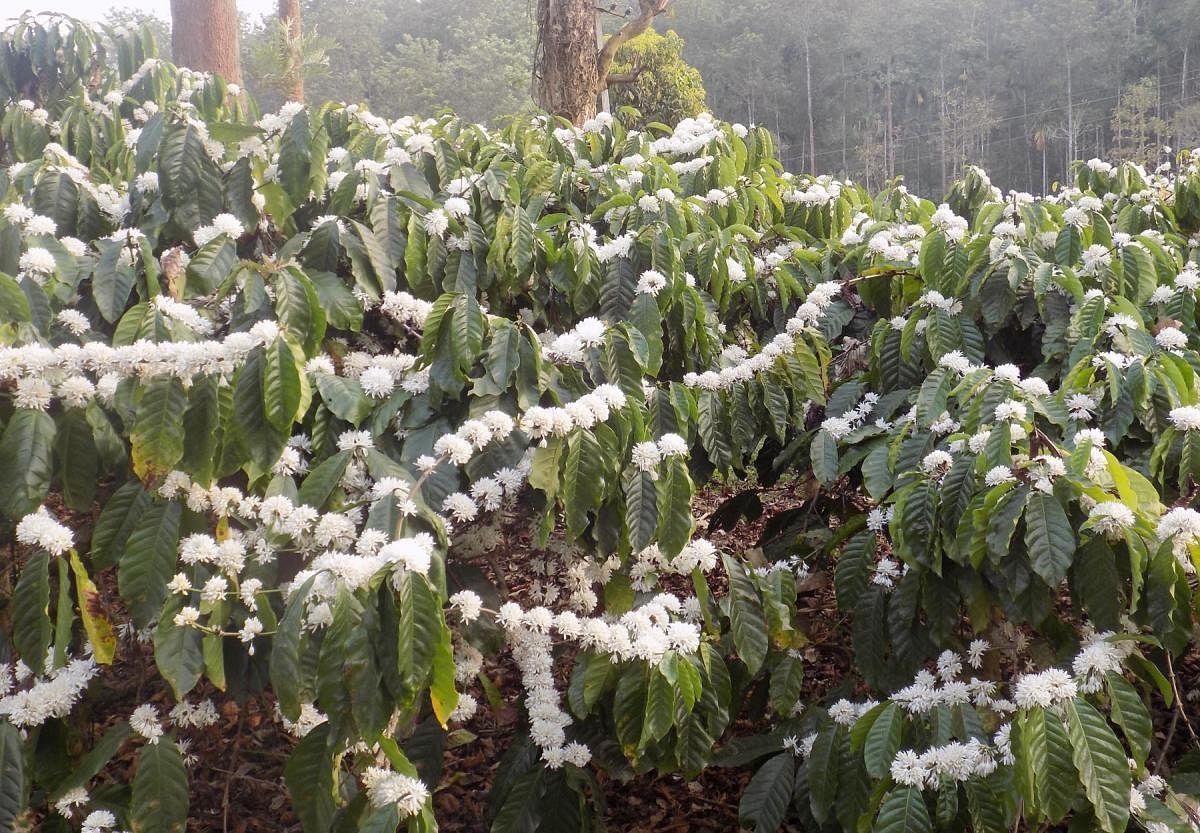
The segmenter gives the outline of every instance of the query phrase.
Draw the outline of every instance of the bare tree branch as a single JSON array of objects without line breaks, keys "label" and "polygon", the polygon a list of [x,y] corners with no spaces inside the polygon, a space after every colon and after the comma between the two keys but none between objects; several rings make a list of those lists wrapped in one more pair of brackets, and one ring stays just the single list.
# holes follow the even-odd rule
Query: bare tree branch
[{"label": "bare tree branch", "polygon": [[609,73],[619,49],[630,40],[646,31],[656,16],[666,11],[672,0],[639,0],[639,13],[635,18],[624,25],[606,40],[597,57],[597,92],[603,90],[609,82]]},{"label": "bare tree branch", "polygon": [[632,83],[638,80],[641,74],[646,71],[646,67],[635,67],[632,71],[619,73],[610,72],[605,78],[603,83],[607,86]]}]

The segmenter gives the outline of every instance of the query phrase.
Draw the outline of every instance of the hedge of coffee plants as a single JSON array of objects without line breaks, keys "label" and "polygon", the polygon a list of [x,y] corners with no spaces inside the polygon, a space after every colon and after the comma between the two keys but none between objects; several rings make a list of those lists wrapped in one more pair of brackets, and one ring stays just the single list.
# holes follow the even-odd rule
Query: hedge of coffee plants
[{"label": "hedge of coffee plants", "polygon": [[[244,91],[157,59],[150,37],[27,15],[0,37],[0,496],[5,571],[0,614],[0,829],[184,831],[190,812],[188,733],[217,719],[209,691],[237,698],[268,692],[294,741],[282,775],[305,831],[436,830],[433,795],[447,737],[467,743],[477,711],[517,707],[522,718],[491,786],[493,831],[595,830],[606,786],[648,771],[694,778],[710,766],[753,768],[738,811],[746,828],[905,833],[972,830],[1195,831],[1200,820],[1200,706],[1195,693],[1196,569],[1200,559],[1200,341],[1200,170],[1187,151],[1155,172],[1091,160],[1052,195],[1004,194],[971,169],[939,206],[896,185],[872,197],[856,184],[784,172],[767,131],[701,117],[635,131],[604,115],[576,129],[543,116],[490,129],[451,117],[387,120],[357,105],[288,106],[262,115]],[[105,667],[148,652],[167,696],[120,714],[98,712]],[[704,536],[756,512],[757,487],[777,484],[794,497],[750,553],[722,550]],[[818,603],[854,662],[824,669],[801,607]],[[692,501],[711,484],[749,484],[701,524]],[[503,665],[521,682],[509,704],[489,674]],[[731,732],[740,717],[762,731]]]}]

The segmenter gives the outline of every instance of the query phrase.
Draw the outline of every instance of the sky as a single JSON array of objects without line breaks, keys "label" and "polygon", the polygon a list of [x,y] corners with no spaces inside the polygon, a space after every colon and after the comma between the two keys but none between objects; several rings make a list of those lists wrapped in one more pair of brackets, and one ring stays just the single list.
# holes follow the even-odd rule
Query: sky
[{"label": "sky", "polygon": [[[10,13],[17,13],[24,8],[39,11],[54,11],[85,19],[94,20],[102,19],[108,10],[116,8],[129,8],[153,13],[166,20],[170,19],[170,0],[14,0],[0,0],[0,7],[4,8],[0,15],[0,19],[8,17]],[[241,14],[252,17],[274,12],[277,8],[277,0],[238,0],[237,6]]]}]

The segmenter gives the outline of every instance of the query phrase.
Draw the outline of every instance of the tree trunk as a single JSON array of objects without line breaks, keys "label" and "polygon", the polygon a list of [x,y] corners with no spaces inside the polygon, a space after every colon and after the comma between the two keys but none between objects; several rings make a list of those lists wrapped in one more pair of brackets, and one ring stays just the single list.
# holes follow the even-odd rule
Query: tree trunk
[{"label": "tree trunk", "polygon": [[173,58],[177,64],[197,71],[218,73],[228,83],[242,84],[238,38],[239,24],[235,0],[171,0]]},{"label": "tree trunk", "polygon": [[302,36],[301,13],[299,0],[278,0],[278,13],[285,35],[284,44],[286,52],[286,71],[283,84],[283,92],[286,100],[300,102],[304,101],[304,84],[302,60]]},{"label": "tree trunk", "polygon": [[540,55],[537,65],[540,72],[537,82],[537,98],[543,108],[556,115],[563,116],[578,125],[596,114],[597,59],[598,53],[595,43],[595,9],[592,0],[538,0],[538,14]]},{"label": "tree trunk", "polygon": [[817,174],[816,161],[815,127],[814,122],[812,88],[809,40],[809,21],[806,21],[806,26],[804,38],[807,119],[808,123],[809,167],[811,174]]},{"label": "tree trunk", "polygon": [[944,68],[944,56],[939,56],[939,104],[940,116],[939,121],[941,165],[941,194],[947,193],[948,163],[946,127],[948,118]]},{"label": "tree trunk", "polygon": [[654,17],[666,10],[673,0],[638,0],[636,14],[598,47],[596,35],[596,7],[593,0],[537,0],[538,41],[534,64],[537,100],[543,108],[578,125],[595,116],[597,109],[597,96],[611,84],[632,81],[637,77],[637,71],[621,76],[609,74],[617,52],[622,45],[648,29]]},{"label": "tree trunk", "polygon": [[[604,33],[599,14],[594,15],[595,21],[595,42],[598,55],[604,46]],[[611,100],[608,85],[604,85],[599,97],[599,111],[607,113],[611,111]]]},{"label": "tree trunk", "polygon": [[1064,178],[1070,162],[1075,156],[1075,133],[1072,87],[1072,64],[1070,52],[1068,49],[1066,53],[1067,81],[1067,117],[1068,121],[1067,152],[1067,165],[1064,169]]},{"label": "tree trunk", "polygon": [[848,141],[847,130],[847,115],[848,102],[847,95],[848,77],[846,73],[846,69],[845,52],[841,54],[843,83],[842,88],[841,125],[842,139],[841,160],[842,164],[840,173],[842,177],[848,177],[847,148]]},{"label": "tree trunk", "polygon": [[885,134],[885,176],[889,179],[895,176],[894,163],[895,158],[894,147],[893,116],[892,81],[892,60],[889,55],[886,82],[886,110],[887,120]]},{"label": "tree trunk", "polygon": [[1189,45],[1185,45],[1183,52],[1180,92],[1180,106],[1186,105],[1187,93],[1188,63]]}]

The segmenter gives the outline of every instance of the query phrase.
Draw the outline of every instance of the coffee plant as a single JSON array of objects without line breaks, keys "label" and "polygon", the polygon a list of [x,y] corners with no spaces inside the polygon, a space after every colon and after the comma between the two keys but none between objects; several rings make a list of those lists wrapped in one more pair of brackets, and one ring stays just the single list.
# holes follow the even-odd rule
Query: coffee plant
[{"label": "coffee plant", "polygon": [[[852,183],[785,173],[766,131],[699,117],[638,132],[605,115],[576,129],[541,116],[492,130],[452,118],[391,120],[340,103],[261,114],[242,90],[157,59],[150,37],[26,15],[0,39],[0,503],[7,545],[0,632],[0,829],[183,831],[189,819],[188,730],[216,720],[211,690],[236,698],[268,693],[295,741],[282,774],[305,831],[436,830],[432,796],[448,737],[466,743],[475,711],[507,706],[489,671],[506,662],[520,677],[521,725],[494,779],[493,831],[595,830],[606,783],[651,771],[694,777],[710,766],[753,766],[739,810],[746,827],[852,831],[1197,830],[1200,777],[1197,700],[1176,669],[1196,647],[1196,566],[1200,564],[1200,338],[1200,168],[1188,153],[1156,172],[1092,160],[1053,195],[1004,194],[971,169],[938,206],[895,185],[874,197]],[[720,551],[693,515],[693,498],[712,482],[751,484],[712,512],[709,530],[753,514],[758,486],[793,483],[797,505],[774,516],[753,552]],[[103,713],[101,674],[146,649],[174,707]],[[798,600],[823,600],[853,648],[854,668],[814,693],[813,638],[799,613]],[[731,732],[740,716],[760,731]]]}]

